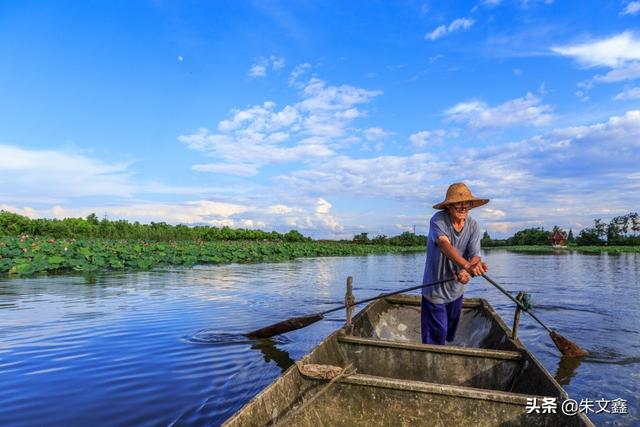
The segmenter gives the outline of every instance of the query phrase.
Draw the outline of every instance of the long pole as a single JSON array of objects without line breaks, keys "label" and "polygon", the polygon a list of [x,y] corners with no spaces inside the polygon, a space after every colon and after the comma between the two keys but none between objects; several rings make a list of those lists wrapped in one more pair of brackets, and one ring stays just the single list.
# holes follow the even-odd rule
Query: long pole
[{"label": "long pole", "polygon": [[[323,319],[326,314],[340,310],[348,306],[346,304],[322,312],[304,316],[291,318],[245,334],[248,338],[257,339],[267,338],[284,333],[303,328],[318,321]],[[430,283],[416,286],[388,293],[382,294],[378,296],[358,301],[353,304],[348,305],[353,306],[369,302],[375,300],[418,289],[432,286],[454,280],[456,278],[449,278]]]},{"label": "long pole", "polygon": [[[353,304],[348,305],[353,306],[365,303],[395,295],[419,289],[432,286],[451,281],[456,279],[454,278],[448,278],[427,284],[419,285],[412,287],[388,293],[382,294],[378,296],[362,300],[357,301]],[[346,305],[338,307],[321,312],[319,314],[323,315],[340,310],[346,307]]]},{"label": "long pole", "polygon": [[532,317],[550,333],[554,332],[548,327],[535,315],[526,308],[519,300],[514,297],[507,291],[501,286],[485,274],[481,276],[488,281],[499,290],[508,297],[520,307],[520,309],[524,311]]},{"label": "long pole", "polygon": [[519,300],[515,298],[497,283],[485,274],[481,275],[495,287],[517,304],[520,309],[531,316],[548,331],[551,338],[558,349],[564,356],[573,357],[581,357],[585,356],[589,353],[580,347],[575,343],[546,326],[543,322],[523,305]]}]

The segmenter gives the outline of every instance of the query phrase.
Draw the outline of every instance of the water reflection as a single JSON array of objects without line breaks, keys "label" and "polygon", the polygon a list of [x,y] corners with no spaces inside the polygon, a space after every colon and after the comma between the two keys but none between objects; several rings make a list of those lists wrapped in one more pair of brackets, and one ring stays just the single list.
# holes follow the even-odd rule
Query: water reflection
[{"label": "water reflection", "polygon": [[571,380],[576,374],[578,368],[581,364],[584,358],[582,357],[570,357],[562,356],[559,361],[558,366],[556,372],[554,376],[557,382],[562,386],[570,384]]},{"label": "water reflection", "polygon": [[269,364],[270,360],[275,362],[282,372],[286,371],[294,362],[287,351],[277,348],[273,339],[265,339],[263,340],[259,340],[251,346],[251,350],[259,350],[262,354],[265,362]]}]

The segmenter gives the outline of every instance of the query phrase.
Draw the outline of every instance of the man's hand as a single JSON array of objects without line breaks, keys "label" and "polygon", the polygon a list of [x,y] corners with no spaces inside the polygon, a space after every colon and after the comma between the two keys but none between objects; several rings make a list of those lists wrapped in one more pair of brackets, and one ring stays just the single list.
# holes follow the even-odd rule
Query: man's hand
[{"label": "man's hand", "polygon": [[469,272],[473,277],[481,275],[487,272],[488,270],[488,266],[487,264],[480,261],[481,260],[476,260],[476,261],[465,266],[465,270]]},{"label": "man's hand", "polygon": [[466,270],[462,269],[457,273],[457,279],[461,284],[466,285],[472,277],[470,275]]}]

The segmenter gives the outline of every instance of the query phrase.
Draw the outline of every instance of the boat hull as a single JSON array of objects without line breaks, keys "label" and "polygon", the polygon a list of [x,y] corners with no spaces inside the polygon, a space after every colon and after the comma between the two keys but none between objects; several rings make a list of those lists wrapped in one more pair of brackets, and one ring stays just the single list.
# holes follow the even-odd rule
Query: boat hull
[{"label": "boat hull", "polygon": [[[285,373],[248,403],[223,425],[230,427],[279,425],[296,426],[339,425],[350,426],[395,425],[474,425],[493,426],[526,425],[561,426],[591,426],[591,422],[582,414],[572,417],[561,414],[560,403],[569,396],[519,340],[511,338],[509,329],[484,299],[469,299],[464,302],[463,313],[456,341],[447,346],[427,345],[419,342],[420,298],[411,296],[395,296],[373,302],[354,317],[351,333],[344,327],[333,333],[298,363],[304,365],[333,365],[354,373],[331,380],[312,378],[302,373],[297,364],[291,366]],[[555,413],[527,413],[528,399],[535,398],[540,402],[545,398],[555,398],[558,404]]]}]

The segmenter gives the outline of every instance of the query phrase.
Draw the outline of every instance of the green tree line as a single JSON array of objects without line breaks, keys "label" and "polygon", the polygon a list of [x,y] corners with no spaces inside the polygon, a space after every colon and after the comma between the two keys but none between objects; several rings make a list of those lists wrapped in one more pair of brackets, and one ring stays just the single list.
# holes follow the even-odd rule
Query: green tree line
[{"label": "green tree line", "polygon": [[558,225],[549,231],[542,227],[530,228],[518,231],[511,237],[504,239],[492,239],[486,230],[481,241],[482,247],[517,246],[540,245],[550,245],[550,236],[557,230],[567,235],[567,243],[579,246],[602,246],[606,245],[635,246],[640,245],[640,217],[636,212],[612,218],[608,224],[599,219],[595,219],[593,227],[584,228],[575,238],[571,229],[566,234]]},{"label": "green tree line", "polygon": [[358,244],[383,245],[400,246],[422,246],[426,245],[427,237],[428,236],[415,234],[410,232],[404,232],[398,236],[388,237],[385,235],[378,235],[372,238],[368,238],[368,233],[362,233],[355,235],[352,241]]},{"label": "green tree line", "polygon": [[[214,242],[219,241],[254,241],[311,242],[312,239],[295,230],[284,233],[251,229],[236,229],[228,227],[173,225],[162,222],[153,222],[146,224],[124,220],[116,220],[100,219],[93,213],[84,218],[49,219],[45,218],[33,219],[11,212],[0,210],[0,236],[41,236],[49,238],[135,240],[159,242],[192,241]],[[408,232],[405,232],[397,236],[389,237],[382,235],[369,239],[367,232],[356,235],[350,243],[372,245],[412,247],[425,245],[427,237]]]},{"label": "green tree line", "polygon": [[46,219],[33,219],[4,210],[0,212],[0,236],[16,236],[20,235],[41,236],[56,238],[66,238],[87,239],[98,238],[122,240],[126,239],[155,241],[159,242],[164,241],[274,241],[297,242],[311,241],[311,237],[306,237],[296,230],[292,230],[286,233],[271,232],[249,229],[235,229],[227,227],[172,225],[162,222],[153,222],[146,224],[124,220],[116,220],[112,221],[105,218],[101,220],[93,213],[84,218]]}]

